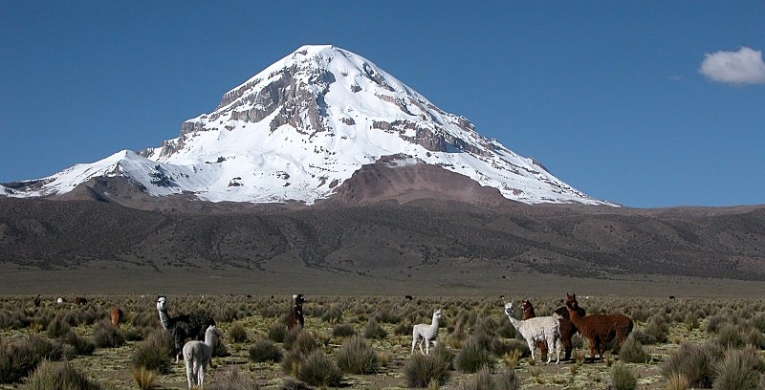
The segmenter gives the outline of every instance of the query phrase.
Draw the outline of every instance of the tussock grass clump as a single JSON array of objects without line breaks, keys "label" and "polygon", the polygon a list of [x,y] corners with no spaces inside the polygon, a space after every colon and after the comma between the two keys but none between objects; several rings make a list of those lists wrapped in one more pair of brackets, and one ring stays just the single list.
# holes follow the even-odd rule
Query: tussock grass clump
[{"label": "tussock grass clump", "polygon": [[148,369],[144,367],[132,367],[131,370],[132,375],[139,389],[143,390],[147,390],[155,386],[158,375],[156,371]]},{"label": "tussock grass clump", "polygon": [[172,339],[168,332],[161,330],[156,330],[144,341],[139,344],[131,360],[132,367],[136,369],[144,368],[148,370],[164,374],[170,373],[171,369]]},{"label": "tussock grass clump", "polygon": [[54,363],[44,360],[27,380],[22,389],[31,390],[98,390],[102,389],[101,385],[92,381],[85,375],[76,370],[67,360],[62,363]]},{"label": "tussock grass clump", "polygon": [[717,340],[719,344],[729,349],[739,348],[743,347],[745,343],[744,338],[740,329],[736,326],[731,324],[727,324],[720,327],[717,333]]},{"label": "tussock grass clump", "polygon": [[16,383],[34,371],[40,362],[44,360],[60,360],[67,357],[62,345],[36,336],[32,336],[19,343],[7,345],[0,343],[0,383]]},{"label": "tussock grass clump", "polygon": [[269,361],[274,362],[281,362],[283,355],[282,350],[269,339],[259,339],[253,346],[249,348],[249,360],[256,363]]},{"label": "tussock grass clump", "polygon": [[204,387],[210,390],[259,390],[261,387],[253,378],[243,375],[237,367],[235,367],[222,374],[216,376],[216,381],[213,383]]},{"label": "tussock grass clump", "polygon": [[46,333],[47,337],[53,339],[57,339],[62,338],[70,332],[71,326],[60,317],[58,317],[48,325],[46,329]]},{"label": "tussock grass clump", "polygon": [[469,379],[464,379],[459,382],[455,390],[516,390],[520,389],[520,382],[516,376],[514,370],[505,370],[501,373],[497,375],[493,375],[491,371],[488,367],[483,367],[477,372],[475,376]]},{"label": "tussock grass clump", "polygon": [[237,322],[232,325],[228,332],[228,338],[234,343],[245,343],[248,339],[247,332],[243,325]]},{"label": "tussock grass clump", "polygon": [[633,372],[629,370],[623,362],[616,362],[611,369],[610,380],[612,389],[617,390],[633,390],[637,389],[638,382],[638,378]]},{"label": "tussock grass clump", "polygon": [[668,340],[669,331],[669,327],[666,321],[662,318],[658,316],[653,316],[649,321],[644,328],[642,333],[647,337],[640,341],[646,344],[666,343]]},{"label": "tussock grass clump", "polygon": [[336,324],[342,321],[343,315],[342,311],[339,307],[335,305],[331,305],[329,309],[324,312],[321,317],[322,321],[332,324]]},{"label": "tussock grass clump", "polygon": [[641,343],[634,337],[631,334],[625,341],[624,345],[620,348],[619,356],[620,360],[629,363],[646,363],[650,362],[651,358],[650,354],[645,351]]},{"label": "tussock grass clump", "polygon": [[378,355],[364,338],[357,336],[353,336],[345,341],[337,354],[337,364],[344,372],[356,374],[363,374],[372,373],[376,371],[380,364],[378,360]]},{"label": "tussock grass clump", "polygon": [[279,343],[283,343],[287,337],[287,330],[285,324],[277,321],[271,325],[268,329],[268,338],[273,341]]},{"label": "tussock grass clump", "polygon": [[326,387],[339,385],[342,379],[342,372],[337,365],[334,360],[329,357],[320,349],[316,349],[308,354],[302,362],[298,371],[298,379],[310,385]]},{"label": "tussock grass clump", "polygon": [[333,337],[350,337],[356,335],[356,331],[351,325],[347,324],[338,324],[333,327],[332,334]]},{"label": "tussock grass clump", "polygon": [[471,338],[462,349],[458,352],[454,362],[455,367],[462,372],[471,373],[476,372],[483,367],[487,367],[491,368],[494,364],[494,360],[486,348],[482,345],[480,341],[474,338]]},{"label": "tussock grass clump", "polygon": [[760,389],[759,385],[761,380],[761,374],[763,367],[763,361],[754,350],[728,350],[725,354],[724,358],[716,365],[717,376],[713,382],[713,389],[718,390],[736,389],[741,390]]},{"label": "tussock grass clump", "polygon": [[689,386],[694,387],[708,388],[712,386],[714,380],[716,375],[715,366],[717,361],[721,359],[723,352],[719,345],[710,343],[700,346],[690,343],[684,342],[680,344],[677,350],[670,354],[669,358],[662,363],[660,367],[661,374],[665,379],[670,380],[681,377],[687,380]]},{"label": "tussock grass clump", "polygon": [[[405,364],[404,371],[407,387],[420,387],[418,388],[426,387],[432,382],[442,385],[448,381],[449,375],[450,361],[443,359],[444,356],[437,353],[430,355],[424,355],[417,353],[412,355],[410,360]],[[436,349],[443,349],[442,346]]]},{"label": "tussock grass clump", "polygon": [[107,321],[102,321],[97,323],[95,329],[93,338],[97,347],[102,348],[115,348],[120,347],[125,344],[125,339],[120,329],[116,327]]},{"label": "tussock grass clump", "polygon": [[96,344],[89,339],[82,337],[78,335],[73,331],[69,331],[64,338],[64,342],[72,347],[77,355],[92,355],[96,348]]},{"label": "tussock grass clump", "polygon": [[363,334],[364,337],[370,339],[384,339],[387,335],[387,331],[374,319],[370,319],[364,329]]}]

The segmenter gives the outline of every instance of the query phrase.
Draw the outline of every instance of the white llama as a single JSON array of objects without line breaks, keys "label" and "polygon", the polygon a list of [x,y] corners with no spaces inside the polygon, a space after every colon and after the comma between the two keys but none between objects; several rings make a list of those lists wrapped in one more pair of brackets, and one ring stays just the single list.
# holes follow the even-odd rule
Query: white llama
[{"label": "white llama", "polygon": [[[555,348],[556,353],[556,364],[559,364],[560,358],[561,341],[560,324],[559,319],[563,317],[555,313],[551,316],[529,318],[525,320],[518,320],[512,317],[514,307],[512,302],[505,303],[505,313],[514,327],[524,338],[527,342],[531,353],[532,360],[535,360],[535,349],[537,344],[541,341],[546,341],[549,349]],[[548,354],[547,364],[551,363],[551,354]]]},{"label": "white llama", "polygon": [[[414,353],[415,347],[419,341],[419,350],[427,356],[429,353],[429,346],[432,341],[434,347],[437,346],[437,338],[439,330],[439,323],[438,321],[441,317],[441,309],[439,308],[434,311],[431,324],[416,324],[413,328],[413,338],[411,352]],[[425,351],[423,352],[422,344],[425,343]]]},{"label": "white llama", "polygon": [[204,342],[196,340],[189,341],[183,347],[183,355],[185,363],[187,379],[189,390],[191,390],[193,385],[204,387],[204,379],[205,369],[210,366],[215,340],[218,334],[217,326],[211,325],[205,330],[205,338]]}]

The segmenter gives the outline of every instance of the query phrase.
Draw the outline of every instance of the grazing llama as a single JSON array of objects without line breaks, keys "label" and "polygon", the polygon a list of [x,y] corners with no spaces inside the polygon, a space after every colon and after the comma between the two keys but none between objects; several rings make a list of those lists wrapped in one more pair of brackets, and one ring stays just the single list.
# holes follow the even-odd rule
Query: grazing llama
[{"label": "grazing llama", "polygon": [[[536,344],[542,341],[546,341],[548,346],[552,346],[556,352],[556,364],[560,363],[560,337],[560,330],[559,315],[555,314],[551,316],[529,318],[525,320],[518,320],[513,317],[514,306],[512,302],[505,303],[505,313],[514,327],[525,339],[531,352],[531,358],[535,361],[535,354]],[[548,364],[552,361],[549,353],[546,360]]]},{"label": "grazing llama", "polygon": [[205,332],[204,342],[196,340],[189,341],[183,347],[182,351],[185,364],[187,380],[189,390],[195,385],[200,387],[204,387],[204,377],[206,368],[210,366],[216,337],[218,336],[218,331],[216,325],[209,325]]},{"label": "grazing llama", "polygon": [[40,307],[42,300],[40,295],[39,294],[34,298],[33,303],[35,307]]},{"label": "grazing llama", "polygon": [[[434,347],[437,346],[437,339],[439,331],[439,320],[441,317],[441,308],[434,310],[432,318],[431,324],[416,324],[413,328],[413,338],[411,350],[411,353],[414,353],[415,347],[419,341],[419,348],[421,353],[428,355],[429,353],[429,346],[432,341]],[[424,342],[425,348],[424,353],[422,345]]]},{"label": "grazing llama", "polygon": [[216,325],[215,321],[210,317],[206,315],[190,314],[192,315],[183,315],[175,317],[169,317],[167,311],[167,298],[164,296],[159,296],[157,302],[157,308],[162,326],[172,334],[174,342],[173,347],[173,352],[176,358],[176,363],[178,362],[181,354],[184,343],[188,338],[199,340],[203,340],[205,336],[205,330],[212,325]]},{"label": "grazing llama", "polygon": [[119,308],[115,308],[111,310],[110,315],[112,325],[118,328],[122,320],[124,314],[122,310]]},{"label": "grazing llama", "polygon": [[567,300],[566,307],[569,312],[570,320],[578,329],[581,334],[589,340],[591,359],[594,363],[596,350],[602,361],[604,352],[606,347],[615,337],[617,339],[621,348],[632,330],[634,325],[632,320],[624,314],[592,314],[584,316],[580,314],[578,304],[576,300],[576,294],[567,294]]},{"label": "grazing llama", "polygon": [[302,330],[304,327],[304,319],[302,307],[303,303],[308,302],[302,294],[294,294],[293,297],[293,307],[291,311],[288,315],[286,320],[287,322],[287,329],[291,330],[299,325]]},{"label": "grazing llama", "polygon": [[75,304],[80,305],[85,305],[89,302],[88,301],[86,298],[77,296],[75,299]]}]

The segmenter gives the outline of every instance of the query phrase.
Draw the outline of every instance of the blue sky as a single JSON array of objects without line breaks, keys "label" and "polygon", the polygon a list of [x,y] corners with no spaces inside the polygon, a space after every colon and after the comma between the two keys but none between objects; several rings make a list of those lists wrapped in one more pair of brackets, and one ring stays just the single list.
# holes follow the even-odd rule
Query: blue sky
[{"label": "blue sky", "polygon": [[618,2],[508,1],[499,2],[405,1],[306,1],[264,2],[242,1],[4,1],[0,15],[0,182],[44,177],[80,162],[94,162],[123,149],[139,150],[178,136],[182,121],[214,110],[223,94],[304,44],[332,44],[364,56],[447,111],[469,118],[483,135],[497,139],[516,153],[537,159],[560,179],[592,196],[633,207],[765,205],[765,66],[761,55],[765,47],[765,1],[662,1]]}]

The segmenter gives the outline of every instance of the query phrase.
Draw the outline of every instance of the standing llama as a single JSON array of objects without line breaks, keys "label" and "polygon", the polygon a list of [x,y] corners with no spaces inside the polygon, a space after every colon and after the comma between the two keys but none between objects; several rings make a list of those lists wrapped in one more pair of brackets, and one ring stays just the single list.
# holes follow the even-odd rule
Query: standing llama
[{"label": "standing llama", "polygon": [[216,325],[215,321],[210,317],[206,315],[197,314],[183,315],[175,317],[169,317],[167,311],[167,298],[164,296],[159,296],[157,302],[157,308],[162,326],[172,334],[174,342],[173,347],[173,353],[176,358],[176,363],[178,362],[181,354],[184,343],[188,338],[199,340],[203,340],[205,336],[205,330],[212,325]]},{"label": "standing llama", "polygon": [[119,308],[115,308],[111,310],[110,315],[111,322],[113,326],[118,327],[122,321],[123,315],[124,315],[123,311]]},{"label": "standing llama", "polygon": [[[413,328],[413,338],[411,350],[411,353],[414,353],[415,347],[419,341],[419,348],[421,353],[428,355],[429,353],[429,346],[432,341],[435,348],[437,345],[437,339],[439,331],[439,320],[441,317],[441,308],[434,310],[432,318],[431,324],[416,324]],[[425,345],[425,350],[423,353],[423,342]]]},{"label": "standing llama", "polygon": [[[565,352],[563,360],[570,360],[573,348],[573,344],[572,339],[578,330],[574,324],[569,320],[569,313],[565,305],[555,310],[555,313],[561,316],[559,320],[560,324],[561,341]],[[536,317],[533,306],[529,300],[522,300],[522,308],[524,319],[527,319]],[[538,344],[541,351],[542,359],[543,361],[546,357],[548,348],[547,343],[543,341]],[[581,316],[585,316],[586,314],[585,310],[581,308],[577,308]]]},{"label": "standing llama", "polygon": [[209,325],[205,331],[204,342],[196,340],[189,341],[183,347],[182,351],[185,364],[188,386],[189,390],[195,385],[199,387],[204,387],[204,379],[205,371],[211,364],[212,356],[216,337],[218,336],[218,331],[216,325]]},{"label": "standing llama", "polygon": [[303,303],[308,302],[302,294],[294,294],[293,297],[293,305],[292,309],[288,315],[286,320],[287,324],[287,329],[291,330],[299,325],[302,330],[304,327],[304,319],[302,307]]},{"label": "standing llama", "polygon": [[566,307],[569,313],[571,322],[576,326],[581,334],[589,340],[591,359],[594,363],[596,350],[602,360],[605,349],[608,344],[616,338],[621,348],[631,332],[634,325],[632,320],[624,314],[592,314],[584,316],[580,314],[578,304],[576,300],[576,294],[567,294],[567,300]]},{"label": "standing llama", "polygon": [[[531,352],[531,358],[535,361],[535,353],[536,345],[541,341],[546,341],[547,346],[552,346],[556,352],[556,364],[560,363],[560,355],[561,343],[559,315],[555,314],[552,316],[536,317],[523,320],[518,320],[513,317],[514,306],[512,302],[505,303],[505,313],[514,327],[525,339]],[[547,363],[551,363],[551,355],[547,354]]]}]

